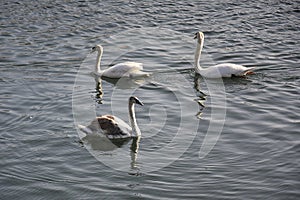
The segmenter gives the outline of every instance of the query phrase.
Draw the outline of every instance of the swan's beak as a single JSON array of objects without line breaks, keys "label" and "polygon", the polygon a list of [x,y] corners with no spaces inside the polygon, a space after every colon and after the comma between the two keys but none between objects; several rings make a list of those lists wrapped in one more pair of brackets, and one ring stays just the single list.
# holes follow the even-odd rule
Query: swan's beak
[{"label": "swan's beak", "polygon": [[193,34],[195,35],[194,38],[195,40],[197,37],[197,33]]},{"label": "swan's beak", "polygon": [[138,99],[136,99],[136,103],[142,106],[144,105],[144,103]]},{"label": "swan's beak", "polygon": [[140,105],[143,106],[145,104],[136,97],[134,97],[135,101],[135,103]]},{"label": "swan's beak", "polygon": [[134,104],[138,104],[142,106],[144,105],[142,101],[140,101],[137,97],[133,96],[132,95],[129,99],[129,104],[136,103]]}]

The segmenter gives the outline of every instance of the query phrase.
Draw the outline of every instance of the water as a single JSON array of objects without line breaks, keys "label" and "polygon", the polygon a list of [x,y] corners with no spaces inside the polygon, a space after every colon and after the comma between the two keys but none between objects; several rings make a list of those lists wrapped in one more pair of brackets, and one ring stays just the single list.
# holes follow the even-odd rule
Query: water
[{"label": "water", "polygon": [[[0,104],[1,126],[1,165],[1,199],[159,199],[297,199],[299,195],[299,103],[299,49],[297,43],[299,39],[299,1],[216,2],[198,1],[125,2],[59,2],[9,1],[1,5],[1,46],[0,69],[1,99]],[[127,121],[127,99],[132,93],[144,101],[145,106],[136,108],[138,121],[142,134],[137,155],[130,152],[131,141],[118,148],[107,143],[113,149],[104,149],[96,143],[96,147],[88,142],[79,142],[80,135],[76,128],[76,124],[86,124],[97,114],[112,113]],[[194,74],[192,63],[195,45],[193,34],[197,31],[203,31],[206,37],[202,60],[204,66],[222,62],[231,62],[259,68],[257,73],[245,79],[237,78],[218,80],[206,80]],[[89,73],[94,68],[95,54],[89,54],[91,47],[100,42],[104,47],[103,67],[127,60],[143,62],[146,70],[154,74],[148,80],[123,80],[114,84],[111,80],[102,80],[99,85]],[[204,109],[197,101],[205,105]]]}]

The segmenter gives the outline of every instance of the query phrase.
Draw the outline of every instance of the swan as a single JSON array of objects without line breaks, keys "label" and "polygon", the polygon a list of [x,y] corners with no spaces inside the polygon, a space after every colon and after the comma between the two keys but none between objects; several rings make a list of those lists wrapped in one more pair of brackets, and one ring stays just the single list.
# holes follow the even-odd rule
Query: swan
[{"label": "swan", "polygon": [[97,58],[94,75],[110,78],[132,77],[130,78],[143,76],[147,77],[151,74],[142,71],[143,67],[142,63],[132,62],[125,62],[117,64],[107,69],[101,71],[100,64],[103,52],[103,47],[100,45],[96,45],[96,46],[92,48],[92,53],[96,51],[98,52],[97,57]]},{"label": "swan", "polygon": [[197,32],[195,35],[194,39],[197,39],[197,45],[195,55],[195,72],[206,78],[219,78],[224,77],[241,76],[245,76],[250,74],[254,74],[252,70],[254,69],[254,67],[250,67],[250,68],[244,66],[231,63],[226,63],[215,65],[205,69],[200,66],[200,57],[204,42],[204,34],[201,32]]},{"label": "swan", "polygon": [[130,126],[125,122],[121,119],[115,116],[109,115],[103,115],[95,118],[88,126],[78,125],[78,128],[82,131],[87,134],[95,134],[100,133],[110,139],[126,138],[133,137],[138,137],[142,134],[137,124],[136,118],[135,117],[134,104],[144,105],[137,97],[131,96],[129,99],[129,119],[131,126]]}]

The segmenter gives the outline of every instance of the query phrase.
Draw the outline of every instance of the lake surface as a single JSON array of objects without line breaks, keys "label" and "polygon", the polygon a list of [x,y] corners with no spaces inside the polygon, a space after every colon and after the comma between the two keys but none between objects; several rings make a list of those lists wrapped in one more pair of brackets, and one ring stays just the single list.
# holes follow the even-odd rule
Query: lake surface
[{"label": "lake surface", "polygon": [[[158,1],[154,2],[132,1],[74,1],[42,1],[20,1],[1,2],[0,91],[1,143],[0,183],[1,199],[298,199],[300,195],[300,140],[299,49],[300,4],[296,1],[223,1]],[[145,103],[144,107],[136,105],[136,115],[142,134],[140,140],[121,141],[114,143],[99,137],[86,138],[77,128],[78,124],[87,125],[96,115],[114,114],[128,122],[128,97],[134,94]],[[257,68],[256,73],[246,78],[228,78],[220,80],[209,80],[194,74],[193,63],[196,42],[193,38],[196,31],[204,32],[205,40],[201,63],[204,68],[217,63],[231,62]],[[123,61],[143,62],[145,71],[153,73],[148,79],[96,79],[91,74],[95,67],[96,55],[90,48],[101,43],[104,49],[102,69]]]}]

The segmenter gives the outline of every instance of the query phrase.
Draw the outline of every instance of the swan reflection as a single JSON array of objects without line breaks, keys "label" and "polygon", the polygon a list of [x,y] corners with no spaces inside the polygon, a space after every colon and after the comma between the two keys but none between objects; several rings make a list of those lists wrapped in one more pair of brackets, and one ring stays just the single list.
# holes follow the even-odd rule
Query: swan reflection
[{"label": "swan reflection", "polygon": [[114,79],[102,77],[103,78],[95,76],[95,84],[96,82],[95,89],[95,99],[96,103],[101,104],[103,104],[103,96],[104,94],[102,84],[102,80],[104,80],[116,86],[117,88],[122,89],[126,89],[135,88],[140,86],[144,84],[145,80],[144,78],[128,78],[126,77],[118,79]]},{"label": "swan reflection", "polygon": [[99,77],[95,77],[96,87],[96,101],[98,104],[102,104],[103,96],[104,94],[102,88],[102,79]]},{"label": "swan reflection", "polygon": [[195,116],[200,119],[201,119],[202,112],[205,107],[204,102],[205,104],[206,98],[207,95],[203,92],[201,91],[200,86],[200,82],[201,76],[197,74],[196,73],[194,80],[194,88],[196,92],[197,99],[194,100],[198,103],[199,107],[199,110]]},{"label": "swan reflection", "polygon": [[131,78],[127,77],[117,78],[111,78],[95,76],[96,75],[90,74],[94,77],[96,84],[96,91],[100,98],[101,96],[101,99],[103,95],[102,86],[102,80],[104,80],[106,82],[113,84],[116,88],[123,89],[129,89],[136,88],[144,84],[146,80],[146,78],[144,77],[139,77]]},{"label": "swan reflection", "polygon": [[134,170],[138,170],[137,159],[139,147],[141,136],[129,138],[110,139],[106,137],[100,136],[102,135],[90,134],[92,135],[87,135],[81,139],[82,143],[90,146],[91,150],[96,151],[106,152],[110,152],[118,149],[121,148],[126,145],[127,145],[131,140],[132,142],[130,146],[130,168]]},{"label": "swan reflection", "polygon": [[116,86],[117,88],[122,89],[129,89],[138,87],[142,85],[143,85],[146,80],[146,78],[144,77],[138,77],[132,78],[126,77],[118,78],[120,79],[112,78],[102,77],[102,79]]},{"label": "swan reflection", "polygon": [[139,146],[137,143],[140,141],[140,137],[126,138],[110,139],[101,135],[93,134],[88,134],[81,139],[83,143],[88,145],[93,149],[91,150],[100,151],[112,151],[116,149],[120,148],[129,143],[130,140],[134,140],[133,141],[130,148],[132,152],[137,153]]},{"label": "swan reflection", "polygon": [[136,160],[137,162],[137,157],[139,148],[139,144],[140,142],[141,136],[133,138],[132,139],[132,143],[130,148],[131,152],[130,151],[131,159],[131,169],[138,169],[137,163]]}]

